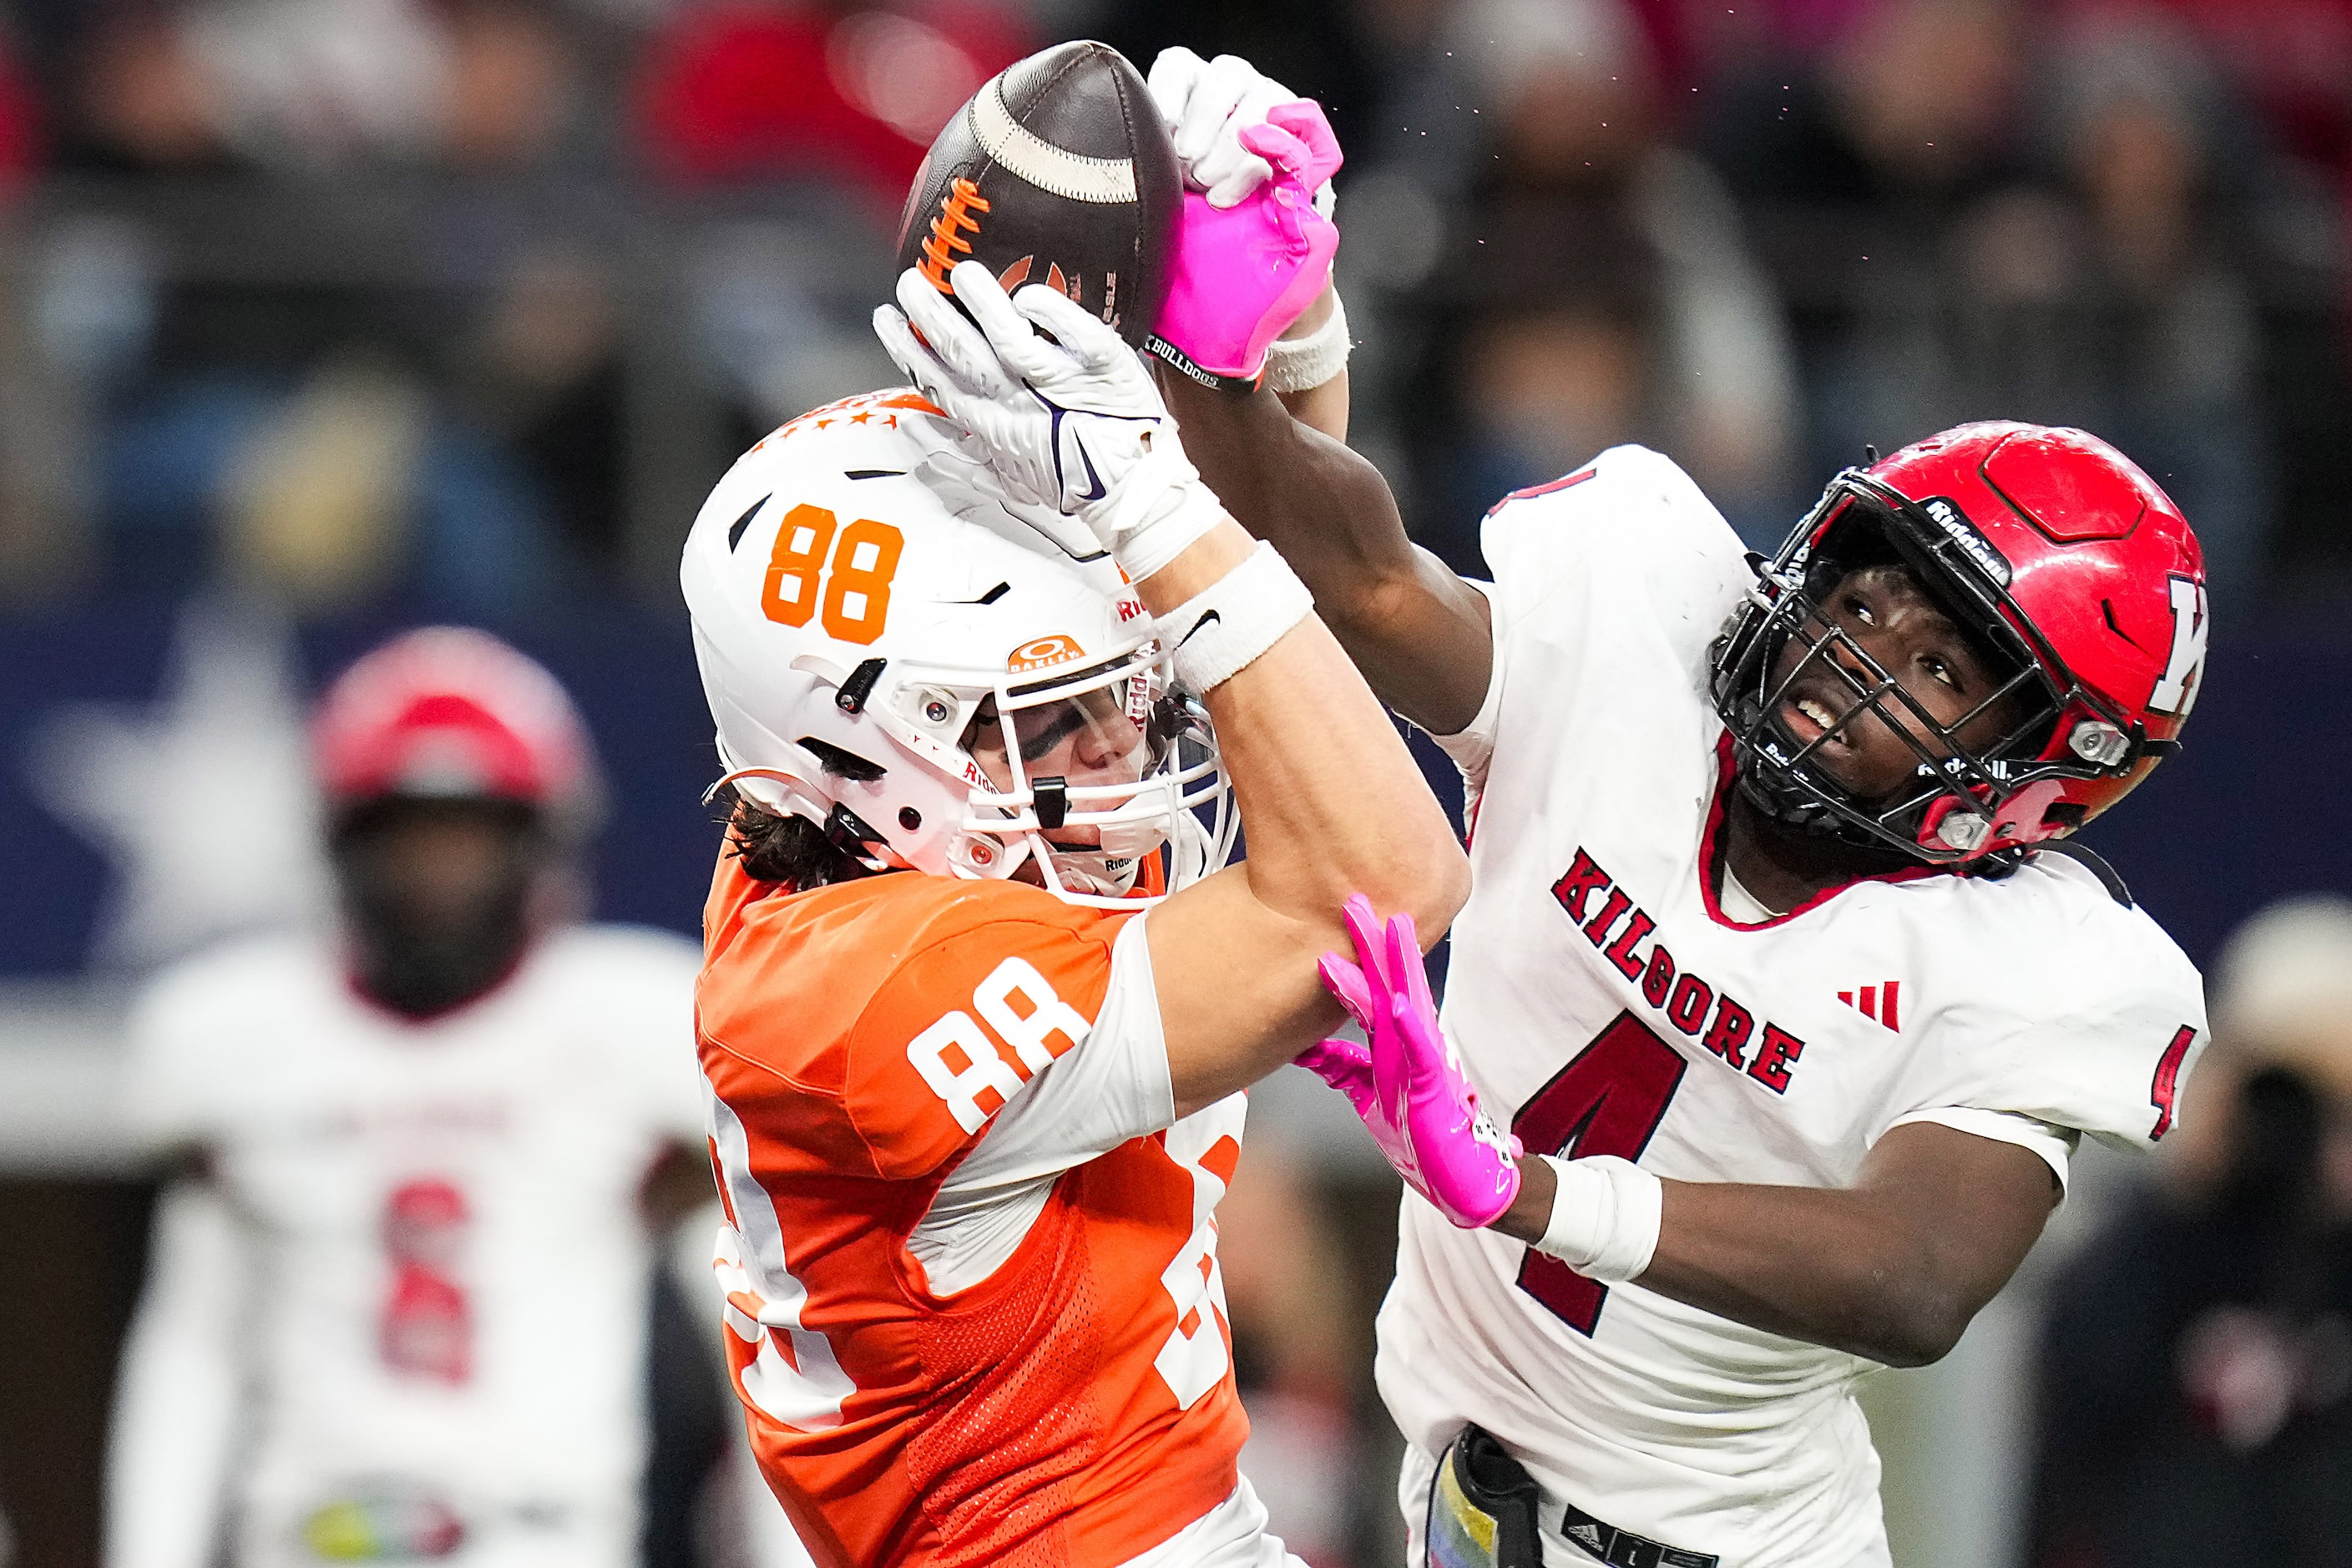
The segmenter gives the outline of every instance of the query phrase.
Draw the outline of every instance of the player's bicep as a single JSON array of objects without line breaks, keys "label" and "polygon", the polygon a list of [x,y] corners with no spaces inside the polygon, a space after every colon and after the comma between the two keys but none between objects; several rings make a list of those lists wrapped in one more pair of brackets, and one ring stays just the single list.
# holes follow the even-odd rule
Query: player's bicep
[{"label": "player's bicep", "polygon": [[1924,1284],[1953,1300],[1965,1321],[2005,1285],[2042,1232],[2063,1189],[2048,1162],[2031,1147],[1931,1121],[1913,1121],[1891,1129],[1868,1153],[1855,1186],[1903,1236],[1906,1251],[1919,1259]]},{"label": "player's bicep", "polygon": [[1246,860],[1180,891],[1153,910],[1146,922],[1175,1110],[1181,1118],[1244,1089],[1280,1067],[1341,1023],[1343,1015],[1320,984],[1316,966],[1323,952],[1338,944],[1338,910],[1328,928],[1281,915],[1252,896]]}]

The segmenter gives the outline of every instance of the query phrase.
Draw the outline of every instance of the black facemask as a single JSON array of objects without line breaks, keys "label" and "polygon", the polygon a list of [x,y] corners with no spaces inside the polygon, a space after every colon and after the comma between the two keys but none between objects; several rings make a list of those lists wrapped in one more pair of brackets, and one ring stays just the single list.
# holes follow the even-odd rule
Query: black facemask
[{"label": "black facemask", "polygon": [[[523,804],[492,800],[431,800],[394,797],[364,803],[345,811],[334,825],[330,847],[352,942],[357,982],[369,996],[397,1014],[420,1020],[444,1013],[484,994],[511,971],[530,939],[532,890],[546,848],[540,814]],[[457,826],[488,839],[487,859],[477,842],[472,876],[433,897],[420,896],[408,858],[422,853],[414,835]]]}]

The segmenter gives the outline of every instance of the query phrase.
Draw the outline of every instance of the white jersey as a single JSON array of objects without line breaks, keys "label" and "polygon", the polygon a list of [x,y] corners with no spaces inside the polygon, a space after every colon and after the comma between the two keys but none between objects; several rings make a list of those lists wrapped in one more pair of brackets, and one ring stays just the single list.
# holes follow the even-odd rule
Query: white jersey
[{"label": "white jersey", "polygon": [[[254,942],[190,962],[152,986],[133,1019],[135,1114],[157,1143],[201,1147],[245,1254],[241,1440],[228,1485],[233,1562],[257,1567],[373,1556],[442,1556],[465,1564],[632,1564],[644,1448],[645,1307],[654,1249],[635,1205],[643,1178],[666,1145],[703,1142],[690,1006],[699,952],[693,944],[651,931],[607,927],[564,930],[542,940],[505,984],[452,1014],[418,1024],[377,1008],[354,991],[330,942],[291,937]],[[151,1285],[151,1311],[173,1311],[169,1276]]]},{"label": "white jersey", "polygon": [[[1470,784],[1474,893],[1454,924],[1444,1024],[1484,1097],[1535,1151],[1626,1156],[1663,1178],[1828,1187],[1850,1184],[1877,1140],[1905,1121],[1934,1121],[2033,1149],[2063,1177],[2079,1133],[2144,1148],[2169,1125],[2174,1093],[2206,1031],[2199,974],[2153,921],[2116,902],[2087,868],[2052,853],[1998,880],[1917,870],[1850,885],[1784,916],[1738,924],[1707,885],[1732,766],[1729,744],[1708,696],[1708,648],[1752,579],[1737,539],[1687,477],[1656,453],[1620,447],[1579,474],[1506,500],[1485,525],[1496,651],[1491,689],[1470,728],[1443,741]],[[1378,1384],[1405,1436],[1429,1455],[1474,1421],[1507,1443],[1548,1492],[1555,1529],[1562,1499],[1611,1525],[1738,1568],[1885,1563],[1876,1458],[1852,1387],[1875,1363],[1741,1325],[1633,1286],[1603,1287],[1492,1230],[1459,1231],[1407,1192],[1396,1281],[1381,1316]],[[1554,1537],[1549,1561],[1584,1561]]]}]

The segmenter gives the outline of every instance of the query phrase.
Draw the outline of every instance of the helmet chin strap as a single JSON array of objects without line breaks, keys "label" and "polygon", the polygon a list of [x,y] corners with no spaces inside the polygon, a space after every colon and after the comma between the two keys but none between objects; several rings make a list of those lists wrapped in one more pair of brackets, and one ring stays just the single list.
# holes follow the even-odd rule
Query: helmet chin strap
[{"label": "helmet chin strap", "polygon": [[1755,747],[1742,747],[1736,765],[1735,781],[1738,788],[1758,812],[1777,826],[1809,837],[1832,841],[1847,847],[1893,855],[1899,853],[1886,840],[1847,821],[1791,776],[1788,771],[1769,764]]}]

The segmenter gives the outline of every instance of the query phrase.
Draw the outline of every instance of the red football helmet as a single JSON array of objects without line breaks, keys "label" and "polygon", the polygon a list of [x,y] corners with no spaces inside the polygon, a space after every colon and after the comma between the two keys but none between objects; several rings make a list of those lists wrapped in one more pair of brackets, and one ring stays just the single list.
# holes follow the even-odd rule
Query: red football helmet
[{"label": "red football helmet", "polygon": [[545,668],[487,632],[446,626],[407,632],[362,657],[331,686],[313,718],[312,741],[318,776],[331,806],[391,796],[506,799],[540,806],[559,825],[583,827],[593,817],[598,796],[593,752],[587,732],[566,692]]},{"label": "red football helmet", "polygon": [[[1777,820],[1941,863],[1978,862],[2067,835],[2122,798],[2170,751],[2201,687],[2208,637],[2207,591],[2200,547],[2181,512],[2151,479],[2111,446],[2080,430],[1987,421],[1948,430],[1835,479],[1768,564],[1715,657],[1714,699],[1739,752],[1742,785]],[[1821,610],[1832,588],[1857,565],[1890,559],[1906,565],[1918,584],[2002,664],[1999,689],[1952,725],[1939,724]],[[1858,801],[1808,763],[1826,734],[1801,745],[1776,717],[1782,696],[1805,670],[1831,670],[1856,697],[1831,734],[1873,710],[1919,755],[1916,785],[1885,801]],[[1973,719],[2020,695],[2026,716],[1995,744],[1971,751],[1957,736]],[[1804,651],[1789,671],[1774,669],[1792,638]]]}]

